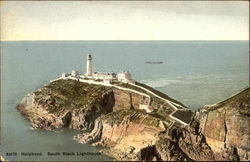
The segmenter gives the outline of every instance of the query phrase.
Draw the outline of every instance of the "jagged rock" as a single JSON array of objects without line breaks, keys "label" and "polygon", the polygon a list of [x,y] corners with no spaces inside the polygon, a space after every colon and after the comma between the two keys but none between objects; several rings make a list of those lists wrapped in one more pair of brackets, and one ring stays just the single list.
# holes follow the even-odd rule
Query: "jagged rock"
[{"label": "jagged rock", "polygon": [[[104,146],[108,146],[110,148],[107,150],[103,150],[103,153],[107,154],[119,160],[138,160],[138,154],[143,148],[147,148],[150,145],[154,145],[158,138],[158,134],[166,129],[160,124],[161,120],[145,113],[144,111],[133,109],[129,110],[122,110],[118,111],[99,117],[96,121],[96,126],[91,133],[86,133],[80,136],[78,136],[78,140],[84,143],[88,143],[94,139],[99,139],[98,143]],[[94,138],[96,134],[98,138]],[[101,122],[102,126],[99,126]]]},{"label": "jagged rock", "polygon": [[160,161],[162,160],[160,155],[158,153],[156,149],[156,146],[154,145],[150,146],[149,146],[141,149],[137,156],[138,156],[138,160],[141,161]]},{"label": "jagged rock", "polygon": [[101,140],[102,131],[103,127],[102,122],[100,119],[98,119],[95,121],[95,125],[94,128],[90,133],[80,134],[74,137],[74,139],[78,140],[81,143],[95,143]]},{"label": "jagged rock", "polygon": [[197,161],[211,161],[215,160],[213,151],[211,149],[207,144],[203,135],[191,129],[182,129],[182,134],[178,142],[178,146],[184,154],[191,159]]},{"label": "jagged rock", "polygon": [[210,106],[206,106],[199,110],[193,118],[188,127],[177,127],[167,131],[160,135],[160,139],[155,143],[156,149],[153,153],[160,155],[160,159],[166,161],[184,161],[188,160],[201,161],[249,161],[249,141],[250,143],[249,134],[249,122],[249,88],[240,93],[220,103]]}]

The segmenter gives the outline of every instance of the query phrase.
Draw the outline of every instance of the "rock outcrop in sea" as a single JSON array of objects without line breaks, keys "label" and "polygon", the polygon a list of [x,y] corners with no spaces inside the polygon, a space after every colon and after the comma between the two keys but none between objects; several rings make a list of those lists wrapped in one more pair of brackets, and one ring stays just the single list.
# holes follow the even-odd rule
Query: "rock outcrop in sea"
[{"label": "rock outcrop in sea", "polygon": [[[220,103],[210,106],[205,106],[194,114],[188,125],[184,125],[168,116],[175,111],[167,104],[153,97],[151,103],[159,108],[151,114],[139,109],[139,104],[147,104],[149,99],[143,95],[107,86],[89,84],[73,80],[65,80],[61,79],[50,83],[40,89],[25,96],[17,107],[20,112],[31,122],[33,127],[48,130],[65,127],[82,130],[84,132],[73,138],[82,143],[90,143],[95,146],[107,146],[101,152],[118,160],[162,160],[166,161],[181,160],[194,160],[198,161],[205,160],[249,160],[250,156],[249,131],[250,116],[249,103],[249,88],[234,96]],[[168,99],[176,101],[170,98]]]}]

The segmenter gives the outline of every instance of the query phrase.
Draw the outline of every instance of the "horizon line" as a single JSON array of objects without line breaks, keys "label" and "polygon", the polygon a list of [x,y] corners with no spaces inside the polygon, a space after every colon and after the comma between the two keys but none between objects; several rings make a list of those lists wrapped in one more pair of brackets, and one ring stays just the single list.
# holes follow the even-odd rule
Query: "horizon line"
[{"label": "horizon line", "polygon": [[11,42],[26,41],[128,41],[132,42],[133,41],[250,41],[248,40],[222,40],[224,39],[220,40],[209,40],[211,39],[207,40],[202,40],[204,39],[200,40],[190,40],[192,39],[188,40],[183,40],[179,39],[181,40],[0,40],[0,42]]}]

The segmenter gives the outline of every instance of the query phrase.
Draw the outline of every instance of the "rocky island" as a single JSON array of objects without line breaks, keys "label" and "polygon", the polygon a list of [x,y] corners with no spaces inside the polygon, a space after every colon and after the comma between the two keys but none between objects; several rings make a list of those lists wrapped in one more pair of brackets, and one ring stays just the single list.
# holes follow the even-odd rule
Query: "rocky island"
[{"label": "rocky island", "polygon": [[[87,74],[95,75],[94,79],[87,75],[83,77],[74,71],[70,74],[65,74],[61,77],[52,81],[48,84],[34,92],[27,94],[17,106],[18,110],[30,121],[33,127],[48,130],[65,127],[81,130],[83,132],[73,138],[81,143],[90,143],[95,146],[106,146],[101,152],[118,160],[138,160],[142,161],[147,160],[159,160],[168,161],[179,160],[183,161],[220,160],[244,160],[248,161],[250,157],[250,131],[249,88],[217,104],[205,106],[194,113],[183,104],[156,90],[146,85],[135,81],[130,78],[127,72],[121,74],[115,79],[115,73],[92,73],[92,61],[87,62]],[[86,57],[91,61],[91,56]]]}]

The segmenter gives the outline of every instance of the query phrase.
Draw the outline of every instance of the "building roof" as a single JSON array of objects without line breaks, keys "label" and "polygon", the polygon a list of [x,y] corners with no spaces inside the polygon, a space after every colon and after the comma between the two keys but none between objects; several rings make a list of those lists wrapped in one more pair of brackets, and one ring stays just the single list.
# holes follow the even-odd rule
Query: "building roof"
[{"label": "building roof", "polygon": [[116,75],[116,73],[112,72],[94,72],[94,74],[108,75]]}]

